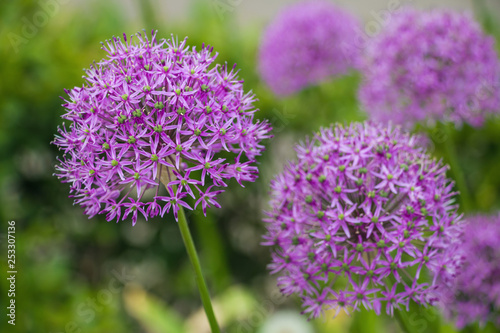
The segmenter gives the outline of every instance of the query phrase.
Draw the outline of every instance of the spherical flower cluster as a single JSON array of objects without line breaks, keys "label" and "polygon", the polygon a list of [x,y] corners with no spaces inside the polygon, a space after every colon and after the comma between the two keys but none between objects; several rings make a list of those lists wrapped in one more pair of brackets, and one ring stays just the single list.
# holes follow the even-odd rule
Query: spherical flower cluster
[{"label": "spherical flower cluster", "polygon": [[485,35],[478,24],[468,15],[445,10],[437,10],[426,12],[406,9],[394,14],[381,33],[367,42],[366,52],[363,66],[364,81],[360,89],[360,100],[372,118],[378,121],[388,121],[409,126],[421,121],[432,123],[437,120],[451,121],[457,124],[465,122],[475,126],[480,126],[488,114],[500,111],[500,66],[495,49],[493,38]]},{"label": "spherical flower cluster", "polygon": [[462,328],[468,324],[479,321],[484,325],[488,320],[493,322],[500,328],[500,248],[498,244],[500,237],[500,215],[494,216],[475,216],[467,218],[464,232],[463,241],[458,250],[463,259],[456,278],[442,287],[444,296],[442,306],[449,318],[454,318],[458,327]]},{"label": "spherical flower cluster", "polygon": [[343,310],[365,308],[379,312],[384,304],[387,313],[391,314],[402,305],[407,307],[410,300],[423,304],[434,303],[437,292],[437,279],[452,275],[457,257],[448,251],[456,241],[461,228],[453,198],[452,183],[445,175],[447,167],[432,159],[418,144],[418,139],[393,128],[380,125],[354,123],[347,127],[338,126],[328,129],[323,129],[310,141],[297,147],[297,161],[289,163],[283,173],[277,176],[271,185],[271,208],[266,214],[267,231],[262,244],[273,247],[271,269],[272,273],[280,273],[278,284],[284,295],[299,294],[303,301],[304,312],[315,318],[328,309]]},{"label": "spherical flower cluster", "polygon": [[309,85],[313,85],[332,77],[344,74],[355,64],[361,49],[355,43],[358,24],[357,20],[348,13],[325,1],[307,1],[290,6],[277,16],[267,28],[263,35],[259,53],[259,71],[262,78],[277,95],[283,96],[291,94]]},{"label": "spherical flower cluster", "polygon": [[[65,153],[57,166],[57,176],[70,184],[75,202],[83,206],[90,217],[100,213],[107,213],[107,221],[124,219],[131,214],[134,225],[139,211],[146,218],[164,214],[172,209],[176,218],[180,206],[192,209],[186,202],[187,195],[195,199],[195,207],[201,204],[205,213],[207,207],[214,206],[219,207],[216,197],[229,179],[234,178],[239,182],[254,181],[258,172],[254,158],[262,152],[261,140],[269,137],[269,123],[254,120],[254,94],[245,92],[235,70],[219,65],[212,66],[217,54],[212,54],[212,48],[204,46],[199,50],[186,46],[186,39],[179,43],[173,36],[170,40],[157,40],[154,31],[151,38],[140,33],[129,39],[114,38],[102,46],[109,55],[86,71],[86,83],[67,92],[69,97],[64,105],[66,112],[63,117],[72,123],[59,129],[54,143]],[[137,42],[131,41],[136,36]]]}]

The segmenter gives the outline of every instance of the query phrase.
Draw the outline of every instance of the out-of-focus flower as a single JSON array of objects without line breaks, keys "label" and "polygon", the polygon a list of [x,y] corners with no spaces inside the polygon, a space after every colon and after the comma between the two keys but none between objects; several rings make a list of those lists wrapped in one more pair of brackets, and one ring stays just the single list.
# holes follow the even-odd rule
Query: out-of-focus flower
[{"label": "out-of-focus flower", "polygon": [[416,122],[452,121],[458,124],[465,122],[475,126],[480,126],[488,114],[500,112],[500,66],[492,37],[486,36],[470,15],[446,10],[436,10],[424,12],[409,9],[405,9],[394,14],[381,33],[368,42],[362,68],[364,81],[360,89],[360,98],[365,109],[374,120],[402,124],[411,126]]},{"label": "out-of-focus flower", "polygon": [[358,21],[347,12],[326,1],[305,1],[288,7],[276,17],[263,34],[259,54],[259,71],[262,78],[277,95],[284,96],[296,92],[309,85],[313,85],[332,77],[346,74],[350,67],[357,65],[361,48],[355,44],[357,35]]},{"label": "out-of-focus flower", "polygon": [[[151,38],[140,33],[128,39],[114,38],[102,46],[109,56],[86,71],[85,84],[68,91],[63,118],[70,121],[70,125],[59,128],[54,142],[64,153],[57,166],[56,174],[64,182],[70,183],[72,195],[90,217],[106,212],[108,221],[124,219],[131,214],[134,225],[139,211],[146,218],[164,214],[172,209],[176,218],[180,206],[192,209],[185,201],[187,196],[196,199],[195,206],[202,204],[204,214],[208,206],[219,206],[215,199],[226,185],[227,179],[236,178],[239,183],[256,180],[258,171],[254,159],[264,150],[260,140],[269,138],[270,125],[266,122],[254,121],[254,94],[243,92],[243,85],[234,66],[231,70],[225,65],[212,65],[218,53],[213,54],[210,46],[202,46],[200,50],[186,46],[186,39],[180,42],[173,37],[169,40],[158,41],[153,31]],[[222,150],[233,153],[235,159],[229,160],[219,155]],[[152,200],[142,199],[149,189],[153,193]],[[166,186],[166,193],[160,192],[160,182]]]},{"label": "out-of-focus flower", "polygon": [[500,237],[500,215],[491,216],[480,215],[467,218],[462,242],[459,247],[459,253],[463,259],[456,278],[443,285],[443,297],[442,307],[447,316],[455,320],[457,326],[461,328],[476,321],[484,324],[490,320],[500,328],[500,248],[498,244]]},{"label": "out-of-focus flower", "polygon": [[[394,308],[407,307],[410,300],[423,304],[434,303],[437,292],[437,279],[451,277],[458,258],[450,252],[461,230],[454,200],[453,184],[445,175],[447,167],[432,159],[417,143],[417,138],[404,133],[400,129],[380,125],[353,123],[348,128],[338,125],[315,134],[314,139],[297,146],[297,162],[290,162],[283,173],[279,174],[271,184],[271,208],[266,214],[267,233],[262,244],[273,247],[270,269],[272,273],[280,273],[278,284],[283,293],[289,295],[295,293],[301,296],[305,313],[312,317],[320,316],[327,308],[335,311],[365,308],[380,312],[382,307],[389,314],[393,314]],[[435,277],[429,281],[427,275]]]}]

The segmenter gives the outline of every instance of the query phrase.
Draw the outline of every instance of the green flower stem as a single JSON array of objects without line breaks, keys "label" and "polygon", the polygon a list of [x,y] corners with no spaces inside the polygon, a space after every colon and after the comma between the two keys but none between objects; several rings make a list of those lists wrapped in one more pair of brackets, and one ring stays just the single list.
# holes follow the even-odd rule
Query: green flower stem
[{"label": "green flower stem", "polygon": [[206,268],[210,270],[211,274],[213,290],[215,292],[225,290],[230,284],[231,280],[231,276],[223,241],[215,220],[209,212],[206,217],[200,213],[198,214],[194,214],[193,219],[195,226],[197,232],[200,236],[198,244],[199,248],[203,254],[200,259],[204,262]]},{"label": "green flower stem", "polygon": [[202,301],[211,329],[212,333],[220,333],[220,329],[216,320],[207,286],[203,276],[200,263],[194,243],[190,232],[185,214],[183,209],[181,206],[178,213],[178,222],[180,231],[189,257],[194,269],[197,283]]},{"label": "green flower stem", "polygon": [[[394,308],[394,316],[395,318],[398,322],[401,328],[403,333],[416,333],[416,331],[413,326],[409,324],[407,316],[403,306],[402,309]],[[388,284],[389,289],[391,289],[393,285],[397,282],[394,276],[391,276],[386,279],[387,286]]]},{"label": "green flower stem", "polygon": [[146,29],[147,30],[151,31],[151,29],[155,29],[159,26],[156,19],[155,10],[151,0],[145,0],[139,2],[140,12],[142,16],[142,23]]},{"label": "green flower stem", "polygon": [[450,170],[455,181],[456,188],[460,193],[460,202],[463,212],[470,212],[472,208],[471,202],[472,202],[463,171],[457,157],[456,151],[453,142],[453,133],[449,124],[442,124],[442,127],[446,136],[444,144],[445,153],[450,166]]},{"label": "green flower stem", "polygon": [[403,310],[399,310],[395,308],[394,311],[394,316],[397,320],[401,328],[403,333],[414,333],[416,332],[413,328],[409,323],[406,315]]}]

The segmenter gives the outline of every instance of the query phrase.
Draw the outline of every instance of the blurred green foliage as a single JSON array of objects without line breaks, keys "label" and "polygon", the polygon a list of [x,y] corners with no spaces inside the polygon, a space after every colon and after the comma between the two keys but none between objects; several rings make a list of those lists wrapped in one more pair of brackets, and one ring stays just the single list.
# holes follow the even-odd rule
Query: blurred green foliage
[{"label": "blurred green foliage", "polygon": [[[130,1],[127,9],[117,2],[45,0],[53,7],[42,6],[39,2],[24,0],[0,2],[0,190],[0,209],[2,257],[6,254],[6,220],[16,220],[16,264],[17,268],[16,297],[17,318],[15,327],[8,325],[5,314],[7,283],[3,273],[7,270],[5,258],[0,261],[1,313],[0,332],[98,333],[103,332],[188,332],[193,330],[200,303],[192,272],[175,223],[171,217],[140,222],[132,229],[130,222],[108,223],[100,216],[89,221],[68,197],[68,185],[60,183],[52,174],[58,152],[50,143],[57,127],[61,122],[63,89],[82,84],[82,69],[104,56],[98,42],[124,32],[129,35],[143,29],[159,29],[158,36],[189,36],[189,44],[198,47],[203,43],[212,45],[219,54],[218,62],[237,63],[247,90],[253,90],[258,96],[259,117],[270,119],[275,127],[275,138],[267,142],[268,150],[261,159],[261,178],[243,189],[234,183],[221,197],[222,209],[210,211],[206,219],[199,211],[189,215],[191,224],[211,290],[228,332],[243,332],[242,325],[259,313],[264,318],[281,309],[299,309],[298,299],[274,297],[275,277],[270,277],[265,267],[269,260],[268,249],[259,245],[263,227],[260,220],[265,207],[269,180],[281,168],[283,161],[293,156],[293,145],[314,131],[333,122],[346,122],[366,119],[357,104],[356,92],[360,79],[356,73],[303,91],[295,96],[278,100],[259,79],[255,69],[256,55],[262,26],[250,26],[242,32],[226,7],[213,7],[214,1],[192,1],[189,21],[172,24],[164,19],[165,14],[146,1]],[[500,208],[500,121],[492,120],[479,130],[465,126],[455,131],[446,141],[459,151],[458,160],[472,195],[473,210],[488,212]],[[340,316],[336,320],[314,322],[317,332],[395,332],[400,330],[393,319],[362,311],[352,317]],[[439,316],[434,312],[413,306],[409,318],[420,332],[438,332]],[[498,18],[478,4],[478,11],[489,32],[499,34]],[[438,157],[443,156],[443,143],[436,143],[432,151]],[[247,327],[248,332],[257,331],[263,319]],[[440,332],[453,332],[452,324],[441,326]],[[237,284],[245,286],[235,290],[229,287]],[[45,22],[40,12],[47,13]]]}]

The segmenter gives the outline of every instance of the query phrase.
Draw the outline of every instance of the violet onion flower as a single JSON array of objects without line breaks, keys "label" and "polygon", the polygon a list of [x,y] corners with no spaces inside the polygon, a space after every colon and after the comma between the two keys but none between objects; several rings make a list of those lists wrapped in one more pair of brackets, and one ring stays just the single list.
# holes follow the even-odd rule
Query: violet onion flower
[{"label": "violet onion flower", "polygon": [[456,278],[443,282],[442,308],[447,316],[455,321],[456,325],[461,328],[478,320],[483,325],[490,321],[500,328],[500,248],[498,244],[500,237],[500,214],[492,216],[479,215],[467,217],[464,231],[463,240],[458,249],[460,255],[462,259]]},{"label": "violet onion flower", "polygon": [[364,79],[360,89],[360,99],[364,108],[373,120],[386,122],[390,121],[410,127],[419,122],[451,121],[456,124],[467,123],[473,126],[480,126],[489,114],[496,114],[500,112],[500,65],[493,37],[486,35],[470,15],[446,10],[419,11],[411,9],[405,9],[395,13],[380,33],[367,42],[362,69]]},{"label": "violet onion flower", "polygon": [[[218,206],[216,195],[224,191],[228,180],[235,178],[239,184],[255,180],[259,171],[254,160],[263,150],[262,140],[270,137],[270,123],[255,120],[254,93],[243,91],[243,81],[238,78],[236,68],[214,63],[217,55],[210,46],[203,45],[199,50],[186,46],[186,38],[180,42],[175,38],[158,40],[154,31],[151,37],[140,33],[128,39],[125,33],[123,39],[114,37],[102,45],[108,57],[94,64],[86,72],[84,85],[66,91],[68,95],[64,105],[66,112],[62,117],[70,123],[59,128],[54,142],[64,154],[56,167],[56,175],[64,182],[68,182],[75,202],[85,208],[85,213],[90,217],[103,213],[107,214],[107,220],[123,220],[130,215],[135,225],[139,212],[147,219],[173,210],[176,220],[180,207],[194,209],[187,204],[187,196],[195,199],[194,207],[201,205],[205,214],[207,207]],[[166,190],[160,190],[161,183],[165,184]]]},{"label": "violet onion flower", "polygon": [[284,9],[271,23],[266,29],[263,34],[259,52],[259,71],[262,78],[275,94],[282,96],[289,95],[310,85],[314,85],[331,78],[346,74],[350,68],[357,66],[361,49],[355,42],[359,34],[360,23],[349,13],[324,0],[316,1],[299,2]]},{"label": "violet onion flower", "polygon": [[297,146],[297,161],[290,162],[271,184],[270,208],[266,213],[265,222],[267,229],[263,244],[272,247],[272,262],[269,266],[272,274],[279,274],[277,279],[279,288],[285,295],[298,294],[301,298],[305,314],[316,318],[329,309],[349,311],[364,308],[380,313],[382,309],[392,316],[394,309],[407,308],[411,299],[422,305],[436,302],[438,280],[455,274],[451,270],[459,259],[448,252],[457,241],[461,228],[460,219],[454,199],[453,182],[446,177],[447,166],[431,158],[419,144],[419,139],[390,126],[354,123],[349,126],[336,125],[316,133],[313,139]]}]

